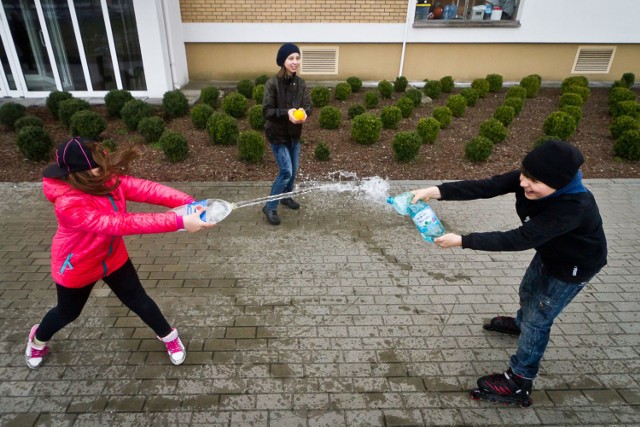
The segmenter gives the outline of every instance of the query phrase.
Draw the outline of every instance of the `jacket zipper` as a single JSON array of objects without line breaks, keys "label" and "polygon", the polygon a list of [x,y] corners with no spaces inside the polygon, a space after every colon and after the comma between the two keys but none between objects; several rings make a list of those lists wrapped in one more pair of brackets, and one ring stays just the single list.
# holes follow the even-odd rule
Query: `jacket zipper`
[{"label": "jacket zipper", "polygon": [[[102,260],[103,272],[103,277],[107,277],[108,270],[106,262],[106,258]],[[107,195],[108,198],[111,203],[113,208],[115,212],[118,212],[118,209],[116,203],[115,205],[115,201],[111,195]],[[113,243],[116,238],[114,235],[111,240],[109,247],[107,258],[110,256],[113,251]]]}]

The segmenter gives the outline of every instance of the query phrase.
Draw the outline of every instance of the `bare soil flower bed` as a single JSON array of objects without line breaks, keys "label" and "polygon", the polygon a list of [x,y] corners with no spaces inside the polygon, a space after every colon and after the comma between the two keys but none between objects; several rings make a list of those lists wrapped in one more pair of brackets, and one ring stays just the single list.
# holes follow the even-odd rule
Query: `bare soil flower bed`
[{"label": "bare soil flower bed", "polygon": [[[403,130],[415,131],[418,119],[430,116],[435,107],[446,103],[447,94],[431,103],[425,103],[415,109],[411,117],[401,120],[398,130],[383,130],[379,141],[370,146],[359,145],[351,140],[347,109],[355,103],[363,104],[364,93],[367,89],[351,95],[347,101],[332,101],[331,105],[342,110],[343,122],[338,130],[322,130],[318,124],[318,110],[311,116],[304,127],[299,176],[301,180],[329,180],[333,172],[340,171],[354,172],[359,177],[379,176],[391,180],[438,180],[482,178],[519,167],[521,158],[529,151],[537,138],[543,135],[542,126],[547,115],[557,109],[560,95],[559,88],[542,88],[536,98],[526,99],[524,109],[508,128],[508,138],[497,145],[487,162],[471,163],[464,158],[464,145],[477,134],[481,123],[491,117],[504,98],[506,89],[479,99],[476,107],[469,107],[463,118],[454,118],[448,129],[442,129],[434,145],[423,145],[417,158],[414,162],[401,163],[396,160],[391,146],[395,132]],[[167,128],[181,133],[189,140],[190,155],[186,161],[174,164],[167,161],[159,148],[145,144],[139,133],[129,131],[121,120],[108,118],[108,128],[102,135],[102,139],[111,139],[123,147],[135,146],[142,154],[132,167],[131,174],[144,178],[163,182],[234,181],[272,181],[278,171],[267,143],[263,163],[249,164],[238,160],[238,147],[211,145],[206,131],[195,129],[189,116],[167,121]],[[616,159],[613,152],[613,141],[609,129],[612,120],[608,112],[608,88],[592,88],[590,97],[583,108],[583,118],[570,141],[581,149],[586,159],[583,171],[585,178],[640,178],[640,163]],[[25,160],[16,147],[15,133],[7,129],[0,131],[0,182],[32,182],[41,180],[41,173],[46,164]],[[44,121],[46,129],[56,144],[68,138],[69,132],[43,107],[28,107],[27,113],[36,115]],[[326,161],[315,160],[314,149],[321,141],[330,147],[330,159]],[[392,99],[382,100],[378,108],[369,111],[378,114],[383,106],[393,104],[401,94],[395,93]],[[239,126],[241,131],[250,129],[246,119],[240,119]],[[92,109],[106,116],[104,106],[93,106]],[[163,115],[159,107],[156,114]]]}]

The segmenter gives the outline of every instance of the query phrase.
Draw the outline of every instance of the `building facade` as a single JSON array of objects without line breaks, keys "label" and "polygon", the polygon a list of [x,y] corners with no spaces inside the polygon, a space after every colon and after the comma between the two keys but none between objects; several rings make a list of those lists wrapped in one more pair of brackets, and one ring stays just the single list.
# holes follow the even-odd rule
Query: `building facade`
[{"label": "building facade", "polygon": [[488,8],[484,0],[452,0],[429,3],[423,0],[353,0],[348,3],[335,0],[296,1],[292,0],[265,0],[261,2],[242,0],[71,0],[64,2],[45,0],[2,0],[0,15],[1,58],[0,96],[19,97],[43,96],[53,90],[69,90],[77,96],[102,96],[109,90],[117,88],[130,90],[135,96],[157,97],[169,90],[182,87],[190,81],[233,81],[276,73],[275,54],[281,42],[296,42],[302,50],[303,64],[301,73],[307,81],[338,81],[354,75],[366,81],[392,80],[401,75],[414,82],[451,75],[458,82],[467,82],[491,73],[502,74],[505,81],[518,81],[525,75],[537,73],[546,81],[560,81],[569,75],[585,75],[592,81],[611,82],[626,72],[640,73],[640,31],[633,13],[634,0],[611,0],[605,4],[599,1],[559,2],[552,0],[491,0],[496,4]]}]

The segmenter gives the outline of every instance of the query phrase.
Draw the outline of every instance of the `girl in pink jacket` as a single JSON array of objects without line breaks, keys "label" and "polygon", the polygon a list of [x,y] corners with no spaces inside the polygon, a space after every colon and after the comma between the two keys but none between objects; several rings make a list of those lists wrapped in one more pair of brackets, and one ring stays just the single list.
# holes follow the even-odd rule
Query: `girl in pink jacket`
[{"label": "girl in pink jacket", "polygon": [[125,175],[129,165],[138,155],[133,149],[109,154],[99,145],[77,138],[73,138],[57,147],[56,162],[44,169],[43,188],[45,196],[54,204],[58,225],[51,247],[51,269],[57,292],[57,305],[46,314],[40,323],[32,326],[25,354],[26,364],[32,369],[39,366],[48,352],[47,342],[56,333],[79,316],[96,282],[101,279],[108,285],[116,296],[151,328],[165,345],[172,363],[179,365],[185,361],[186,351],[175,328],[171,327],[154,301],[147,295],[129,258],[123,239],[124,235],[171,232],[183,229],[192,232],[215,226],[200,219],[201,210],[191,215],[179,216],[175,212],[153,213],[127,213],[126,200],[153,204],[172,208],[195,201],[191,196],[167,186]]}]

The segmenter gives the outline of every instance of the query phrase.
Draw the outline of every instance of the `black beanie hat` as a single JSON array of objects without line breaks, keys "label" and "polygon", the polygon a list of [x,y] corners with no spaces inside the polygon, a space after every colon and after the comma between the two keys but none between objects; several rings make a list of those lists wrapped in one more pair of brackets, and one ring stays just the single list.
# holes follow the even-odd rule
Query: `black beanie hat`
[{"label": "black beanie hat", "polygon": [[55,155],[56,162],[48,166],[43,172],[43,176],[49,178],[58,178],[69,174],[89,170],[98,167],[97,163],[93,159],[90,146],[92,142],[84,140],[81,137],[72,138],[58,146]]},{"label": "black beanie hat", "polygon": [[574,146],[568,143],[557,140],[551,140],[537,147],[526,155],[522,162],[522,166],[531,177],[542,182],[552,188],[558,190],[569,184],[573,180],[584,160],[582,153]]},{"label": "black beanie hat", "polygon": [[284,43],[279,49],[277,54],[276,61],[277,65],[281,67],[283,66],[285,61],[291,54],[296,53],[300,54],[300,50],[299,50],[298,46],[292,43]]}]

